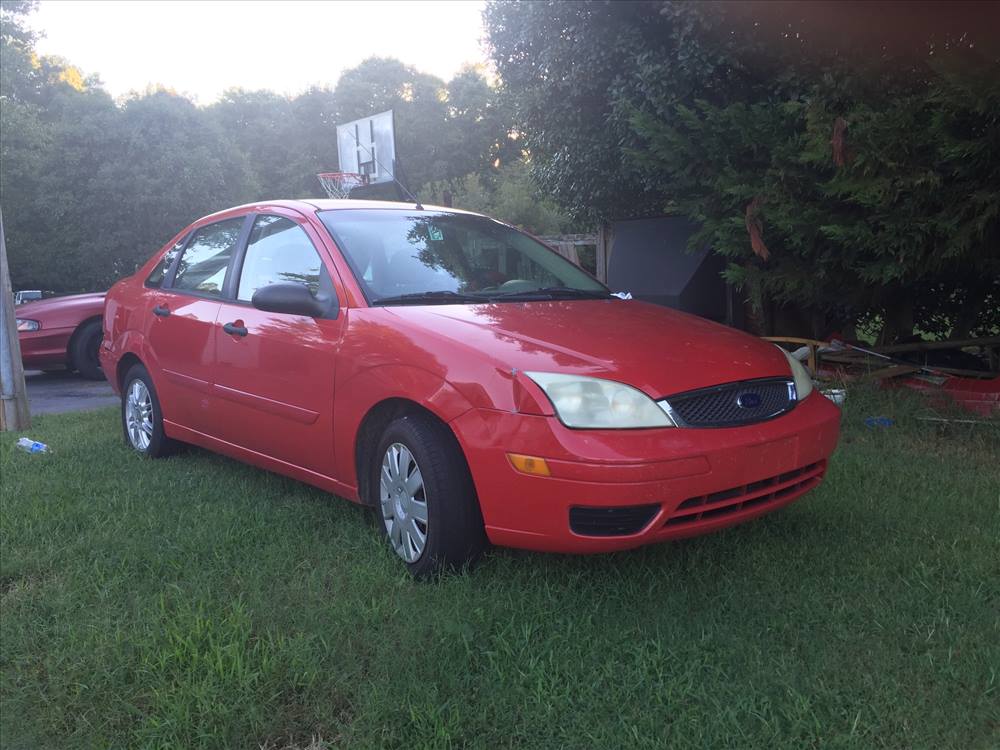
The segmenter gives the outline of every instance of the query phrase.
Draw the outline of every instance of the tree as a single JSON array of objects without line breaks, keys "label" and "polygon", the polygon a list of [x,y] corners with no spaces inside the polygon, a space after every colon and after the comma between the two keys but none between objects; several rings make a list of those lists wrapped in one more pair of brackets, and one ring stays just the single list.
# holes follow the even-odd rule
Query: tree
[{"label": "tree", "polygon": [[[866,317],[880,316],[886,339],[909,334],[915,323],[959,332],[996,325],[997,231],[997,56],[990,46],[975,46],[974,6],[955,4],[952,18],[908,24],[918,36],[893,34],[898,24],[870,23],[865,27],[841,5],[668,3],[631,6],[490,3],[486,12],[494,55],[516,112],[538,115],[526,126],[537,169],[564,207],[608,217],[630,215],[630,206],[693,217],[702,227],[692,245],[708,244],[731,260],[726,274],[762,307],[765,301],[790,304],[808,314],[815,335]],[[611,169],[617,155],[620,190],[610,196],[574,155],[554,146],[561,140],[575,150],[599,138],[585,156],[600,155],[602,169]],[[542,106],[569,91],[581,113]],[[877,21],[898,12],[898,6],[875,3],[863,6]],[[612,45],[595,56],[579,42],[586,38]],[[946,314],[958,305],[975,321]],[[948,67],[961,56],[962,67]],[[548,40],[557,52],[543,50]]]},{"label": "tree", "polygon": [[[207,112],[215,121],[226,138],[246,159],[259,187],[258,199],[316,195],[315,174],[328,168],[336,151],[329,142],[329,130],[326,131],[326,142],[312,137],[299,115],[301,111],[292,100],[269,91],[249,91],[234,89],[225,92],[218,102],[207,108]],[[317,153],[308,147],[319,140],[322,153]],[[312,96],[310,92],[302,97],[307,100]]]},{"label": "tree", "polygon": [[481,172],[473,172],[460,179],[430,184],[426,189],[429,201],[442,202],[445,190],[451,194],[452,205],[457,208],[483,213],[516,226],[537,235],[557,234],[569,231],[574,227],[571,220],[550,200],[543,195],[531,177],[528,165],[522,161],[513,161],[486,176]]},{"label": "tree", "polygon": [[101,289],[136,268],[179,229],[200,216],[238,203],[271,198],[320,196],[316,173],[338,168],[335,124],[392,108],[396,115],[398,150],[411,190],[469,186],[468,193],[501,206],[512,218],[537,227],[554,225],[553,210],[533,196],[521,170],[499,171],[521,159],[521,147],[511,135],[510,115],[479,69],[464,68],[448,84],[396,60],[373,57],[343,74],[334,89],[316,87],[292,99],[266,91],[230,90],[214,105],[202,109],[172,91],[154,87],[115,103],[97,80],[59,58],[38,56],[35,36],[25,22],[33,2],[0,2],[0,59],[0,185],[14,285],[68,292]]},{"label": "tree", "polygon": [[489,181],[501,167],[521,161],[521,149],[511,134],[512,114],[498,94],[497,90],[487,82],[480,68],[467,65],[447,83],[447,110],[449,127],[446,137],[449,155],[446,170],[453,176],[475,175]]},{"label": "tree", "polygon": [[390,109],[394,111],[396,147],[399,159],[404,162],[405,180],[411,190],[417,190],[426,182],[447,178],[446,149],[440,134],[446,132],[448,117],[444,82],[432,75],[421,73],[395,59],[372,57],[342,74],[333,92],[340,123]]},{"label": "tree", "polygon": [[430,182],[459,180],[472,173],[487,176],[498,164],[517,156],[517,149],[510,144],[510,114],[502,108],[494,91],[477,68],[464,68],[447,84],[437,77],[422,73],[394,59],[372,57],[342,75],[332,95],[339,121],[347,121],[390,109],[394,112],[397,155],[404,171],[407,184],[414,192]]},{"label": "tree", "polygon": [[433,181],[446,181],[453,185],[474,173],[486,179],[503,163],[520,158],[520,151],[510,137],[510,113],[501,107],[495,89],[488,84],[480,70],[469,67],[459,72],[449,84],[389,58],[371,58],[345,72],[334,89],[315,87],[292,100],[267,91],[230,90],[207,110],[249,160],[265,197],[284,195],[315,196],[322,194],[314,174],[338,169],[336,124],[390,109],[394,110],[398,154],[404,179],[414,191]]},{"label": "tree", "polygon": [[133,272],[179,229],[203,215],[254,199],[261,192],[246,157],[206,113],[184,98],[162,91],[128,100],[116,122],[114,154],[106,153],[87,185],[87,199],[80,204],[99,211],[100,232],[87,226],[73,244],[84,258],[110,256],[112,263],[101,264],[99,273],[87,276],[100,286]]},{"label": "tree", "polygon": [[663,21],[655,3],[631,1],[574,2],[549,1],[524,3],[488,2],[484,14],[492,58],[500,78],[504,104],[512,113],[514,127],[531,156],[532,173],[542,190],[578,219],[594,221],[610,215],[624,217],[658,211],[663,198],[662,192],[635,181],[623,160],[622,145],[632,138],[626,122],[615,116],[613,91],[623,72],[633,67],[635,52],[658,49]]},{"label": "tree", "polygon": [[0,4],[0,100],[5,104],[11,102],[24,101],[29,98],[34,85],[33,77],[34,73],[33,56],[37,34],[31,31],[25,22],[26,17],[35,9],[37,3],[30,0],[3,0]]}]

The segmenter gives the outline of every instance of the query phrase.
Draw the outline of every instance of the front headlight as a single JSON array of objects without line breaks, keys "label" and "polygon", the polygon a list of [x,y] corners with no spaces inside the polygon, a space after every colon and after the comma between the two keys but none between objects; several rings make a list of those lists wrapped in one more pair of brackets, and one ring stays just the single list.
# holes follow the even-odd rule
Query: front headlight
[{"label": "front headlight", "polygon": [[673,427],[673,423],[664,411],[653,400],[637,389],[621,383],[592,377],[540,372],[525,372],[545,393],[551,402],[559,419],[568,427],[577,428],[622,429],[632,428]]},{"label": "front headlight", "polygon": [[27,319],[16,318],[17,332],[28,332],[40,330],[40,325],[38,321]]},{"label": "front headlight", "polygon": [[798,401],[804,400],[813,391],[813,383],[811,377],[805,367],[787,351],[781,347],[776,345],[785,356],[789,363],[793,375],[796,391],[796,397]]}]

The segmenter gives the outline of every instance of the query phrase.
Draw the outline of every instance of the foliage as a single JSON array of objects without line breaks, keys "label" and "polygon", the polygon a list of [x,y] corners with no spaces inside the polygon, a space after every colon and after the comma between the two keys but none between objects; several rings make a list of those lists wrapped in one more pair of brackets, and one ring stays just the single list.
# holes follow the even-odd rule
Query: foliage
[{"label": "foliage", "polygon": [[102,289],[132,271],[181,228],[198,217],[229,206],[254,200],[322,196],[315,173],[337,169],[335,123],[393,108],[402,178],[417,192],[433,181],[454,186],[470,178],[494,192],[493,176],[501,165],[520,159],[520,151],[509,137],[510,116],[479,69],[465,68],[448,83],[391,59],[372,58],[345,72],[334,88],[314,88],[292,99],[266,91],[231,90],[211,106],[200,108],[173,92],[155,88],[113,102],[95,77],[88,77],[65,61],[35,54],[35,37],[23,21],[33,2],[2,2],[0,109],[0,191],[14,288],[40,288],[66,292]]},{"label": "foliage", "polygon": [[552,201],[543,196],[531,177],[528,165],[519,160],[501,168],[487,179],[477,172],[466,175],[463,179],[430,184],[427,190],[429,202],[443,202],[445,192],[449,193],[454,207],[486,214],[537,235],[558,234],[570,231],[576,226],[557,207]]},{"label": "foliage", "polygon": [[464,68],[447,84],[434,76],[422,73],[394,59],[372,57],[343,74],[332,93],[332,99],[336,104],[338,121],[348,121],[371,113],[393,109],[395,120],[397,149],[403,156],[404,177],[409,187],[416,191],[430,182],[459,180],[472,173],[486,176],[500,163],[519,156],[509,139],[510,116],[499,106],[495,90],[488,85],[481,71],[471,67]]},{"label": "foliage", "polygon": [[[885,339],[908,335],[916,322],[922,330],[963,336],[1000,325],[1000,57],[977,37],[967,8],[931,27],[913,21],[916,36],[893,33],[898,24],[878,25],[874,32],[848,24],[858,18],[819,3],[808,6],[671,2],[653,4],[491,4],[487,10],[493,54],[518,118],[531,115],[527,143],[539,171],[565,209],[607,218],[625,216],[655,195],[655,211],[684,214],[702,226],[692,245],[708,244],[731,260],[727,273],[755,301],[791,305],[809,314],[813,335],[822,335],[867,316],[886,320]],[[616,168],[623,179],[611,197],[587,170]],[[577,92],[580,114],[542,105],[563,95],[567,87]],[[608,49],[593,57],[583,38]],[[533,54],[548,39],[557,52]],[[553,147],[557,138],[575,157]],[[892,9],[874,5],[873,13],[893,13]]]},{"label": "foliage", "polygon": [[[540,555],[493,550],[475,571],[426,584],[412,582],[358,507],[296,482],[196,449],[163,461],[143,461],[123,445],[116,410],[39,417],[30,436],[50,444],[52,453],[28,455],[13,448],[17,434],[0,434],[0,744],[10,748],[113,747],[243,748],[301,746],[318,734],[339,748],[905,748],[988,748],[996,745],[997,585],[1000,430],[982,425],[953,425],[949,436],[915,419],[927,406],[899,392],[850,390],[845,407],[842,441],[824,482],[807,497],[763,519],[710,536],[604,556]],[[862,420],[873,413],[896,419],[891,429],[872,433]]]},{"label": "foliage", "polygon": [[501,80],[501,91],[513,114],[515,126],[532,158],[532,173],[542,190],[576,218],[591,221],[605,217],[638,215],[658,209],[662,193],[635,181],[623,162],[621,148],[631,137],[626,123],[613,116],[613,100],[608,96],[623,70],[628,70],[634,50],[656,44],[658,13],[654,3],[632,1],[566,2],[547,0],[527,3],[489,2],[484,14],[494,64]]},{"label": "foliage", "polygon": [[26,97],[32,85],[34,74],[34,68],[32,64],[33,49],[37,36],[25,23],[26,16],[35,9],[37,3],[30,0],[1,0],[0,5],[0,99],[5,105],[12,100],[18,100]]}]

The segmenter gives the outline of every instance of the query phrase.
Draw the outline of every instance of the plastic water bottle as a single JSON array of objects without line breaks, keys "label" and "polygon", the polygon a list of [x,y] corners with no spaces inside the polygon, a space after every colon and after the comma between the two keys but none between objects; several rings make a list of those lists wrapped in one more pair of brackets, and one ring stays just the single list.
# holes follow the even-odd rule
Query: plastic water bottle
[{"label": "plastic water bottle", "polygon": [[23,437],[18,440],[16,444],[18,448],[29,453],[43,453],[48,452],[48,447],[46,444]]}]

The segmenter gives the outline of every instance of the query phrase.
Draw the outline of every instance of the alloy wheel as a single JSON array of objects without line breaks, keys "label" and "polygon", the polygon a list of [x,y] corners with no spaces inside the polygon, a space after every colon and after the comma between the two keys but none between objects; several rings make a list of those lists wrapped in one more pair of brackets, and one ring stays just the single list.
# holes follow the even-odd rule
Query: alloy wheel
[{"label": "alloy wheel", "polygon": [[150,445],[153,434],[153,408],[151,395],[145,383],[140,378],[132,381],[128,389],[127,394],[125,411],[127,432],[130,442],[135,449],[141,452],[146,452]]}]

